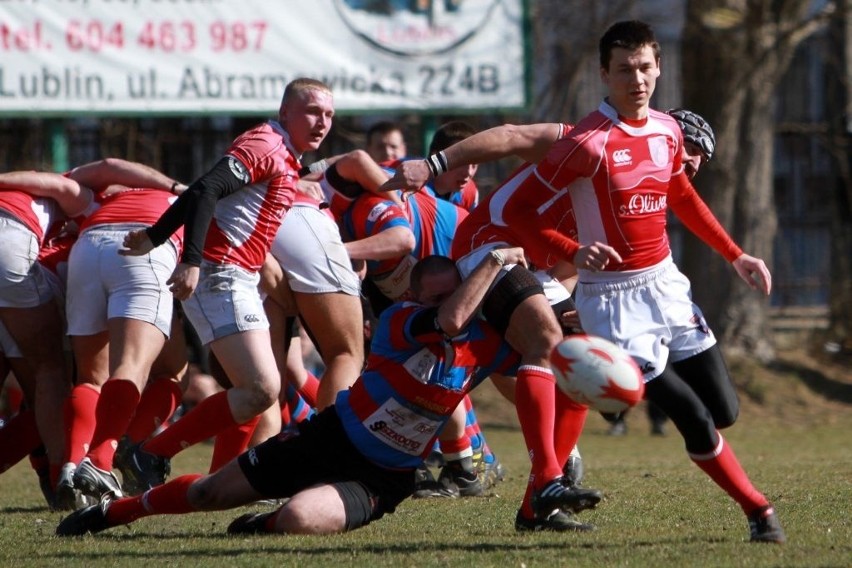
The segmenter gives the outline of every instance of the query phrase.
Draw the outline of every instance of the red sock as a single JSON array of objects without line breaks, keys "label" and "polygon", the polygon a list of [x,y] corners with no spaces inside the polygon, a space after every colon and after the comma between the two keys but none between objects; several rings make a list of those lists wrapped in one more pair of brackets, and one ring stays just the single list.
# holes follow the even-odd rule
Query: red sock
[{"label": "red sock", "polygon": [[527,365],[519,367],[516,384],[516,409],[527,448],[530,454],[534,487],[538,489],[562,474],[561,467],[557,460],[553,446],[555,418],[555,377],[549,369]]},{"label": "red sock", "polygon": [[471,446],[470,439],[466,434],[455,440],[440,440],[440,447],[445,460],[458,460],[472,455],[472,451]]},{"label": "red sock", "polygon": [[74,387],[65,402],[64,411],[64,424],[66,435],[66,461],[78,464],[87,453],[94,433],[96,422],[95,418],[100,389],[84,382]]},{"label": "red sock", "polygon": [[221,431],[216,435],[209,473],[213,473],[218,470],[230,461],[244,452],[247,448],[255,428],[260,420],[260,415],[243,424],[233,426]]},{"label": "red sock", "polygon": [[135,444],[142,442],[151,436],[161,424],[165,423],[172,415],[182,399],[182,393],[179,383],[168,378],[160,378],[149,382],[142,394],[133,419],[127,429],[126,433],[131,442]]},{"label": "red sock", "polygon": [[301,395],[310,406],[315,408],[318,394],[318,390],[320,382],[318,378],[309,371],[306,371],[307,377],[303,385],[298,390]]},{"label": "red sock", "polygon": [[11,468],[41,445],[41,441],[36,424],[34,411],[24,409],[7,421],[4,427],[0,429],[0,473],[4,472]]},{"label": "red sock", "polygon": [[163,432],[143,444],[142,449],[153,454],[170,458],[186,448],[214,436],[225,429],[236,425],[228,403],[227,391],[221,391],[201,401],[198,405]]},{"label": "red sock", "polygon": [[131,381],[117,378],[110,378],[102,387],[96,410],[96,425],[89,451],[87,455],[96,467],[105,471],[111,471],[113,458],[119,439],[124,435],[131,420],[140,398],[140,393],[136,384]]},{"label": "red sock", "polygon": [[532,481],[534,477],[530,476],[521,505],[521,515],[527,519],[533,519],[535,515],[532,505],[532,497],[534,489]]},{"label": "red sock", "polygon": [[161,514],[182,514],[196,512],[195,508],[190,505],[187,498],[189,489],[193,482],[203,476],[199,474],[191,474],[176,478],[163,485],[155,487],[138,496],[116,500],[110,504],[106,516],[109,526],[115,526],[128,524],[142,517]]},{"label": "red sock", "polygon": [[572,450],[576,444],[582,432],[589,408],[574,401],[557,388],[556,393],[556,415],[554,433],[554,447],[557,460],[564,467]]},{"label": "red sock", "polygon": [[721,434],[717,432],[719,441],[714,451],[704,455],[689,454],[691,459],[739,504],[746,514],[769,504],[767,498],[754,487],[736,457],[732,449],[725,441]]}]

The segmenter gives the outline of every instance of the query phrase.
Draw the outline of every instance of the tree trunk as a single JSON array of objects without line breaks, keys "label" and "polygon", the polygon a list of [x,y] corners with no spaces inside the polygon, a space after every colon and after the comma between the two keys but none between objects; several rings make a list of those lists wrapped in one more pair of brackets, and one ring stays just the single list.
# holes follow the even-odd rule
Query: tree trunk
[{"label": "tree trunk", "polygon": [[[777,222],[773,193],[774,92],[800,42],[806,37],[808,3],[797,0],[745,0],[732,9],[726,0],[689,0],[683,42],[684,106],[704,116],[714,128],[717,140],[717,151],[713,160],[703,168],[696,181],[700,194],[725,228],[746,253],[764,259],[770,267]],[[769,300],[747,287],[720,256],[690,235],[684,241],[683,269],[693,283],[693,296],[719,337],[730,348],[744,350],[766,361],[774,356],[769,327]]]}]

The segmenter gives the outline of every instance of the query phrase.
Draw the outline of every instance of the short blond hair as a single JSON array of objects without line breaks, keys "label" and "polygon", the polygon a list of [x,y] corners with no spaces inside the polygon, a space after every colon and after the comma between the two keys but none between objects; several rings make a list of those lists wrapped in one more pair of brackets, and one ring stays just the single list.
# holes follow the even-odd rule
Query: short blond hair
[{"label": "short blond hair", "polygon": [[281,108],[298,96],[309,90],[317,90],[331,93],[331,89],[325,82],[315,79],[304,77],[295,79],[288,83],[285,88],[281,103]]}]

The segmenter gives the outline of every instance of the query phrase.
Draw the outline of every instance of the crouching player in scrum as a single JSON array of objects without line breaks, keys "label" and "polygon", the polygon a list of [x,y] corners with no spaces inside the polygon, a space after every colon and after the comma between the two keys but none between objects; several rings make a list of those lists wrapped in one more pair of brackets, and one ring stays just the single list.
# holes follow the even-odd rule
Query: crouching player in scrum
[{"label": "crouching player in scrum", "polygon": [[[266,498],[292,498],[277,511],[239,516],[228,528],[229,533],[273,532],[311,534],[337,533],[356,529],[395,510],[396,506],[414,491],[414,471],[430,451],[440,429],[464,395],[493,372],[513,374],[520,359],[498,335],[474,314],[502,265],[495,256],[487,256],[463,283],[452,261],[443,257],[430,257],[420,262],[412,274],[415,302],[399,302],[383,313],[365,372],[350,390],[339,393],[335,403],[301,426],[299,436],[277,436],[241,455],[212,476],[186,475],[152,489],[138,497],[115,500],[105,497],[100,503],[71,514],[55,530],[60,537],[94,533],[150,515],[228,509]],[[595,506],[600,493],[577,490],[575,511]],[[524,264],[523,248],[500,249],[506,262]],[[339,458],[328,460],[329,453]]]}]

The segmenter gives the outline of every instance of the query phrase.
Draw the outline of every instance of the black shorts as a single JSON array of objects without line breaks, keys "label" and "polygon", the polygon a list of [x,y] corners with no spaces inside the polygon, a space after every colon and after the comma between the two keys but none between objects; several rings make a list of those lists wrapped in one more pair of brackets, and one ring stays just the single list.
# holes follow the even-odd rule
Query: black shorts
[{"label": "black shorts", "polygon": [[381,467],[367,460],[351,443],[344,430],[333,406],[300,425],[298,435],[284,434],[274,437],[242,454],[238,459],[242,471],[253,488],[266,498],[290,497],[303,490],[318,484],[328,484],[334,486],[344,502],[348,530],[357,528],[394,511],[397,505],[414,492],[414,470],[393,470]]},{"label": "black shorts", "polygon": [[506,333],[512,315],[517,307],[526,299],[537,294],[545,294],[542,285],[530,271],[521,265],[516,265],[495,284],[493,288],[488,294],[483,304],[482,312],[486,320],[502,334]]}]

